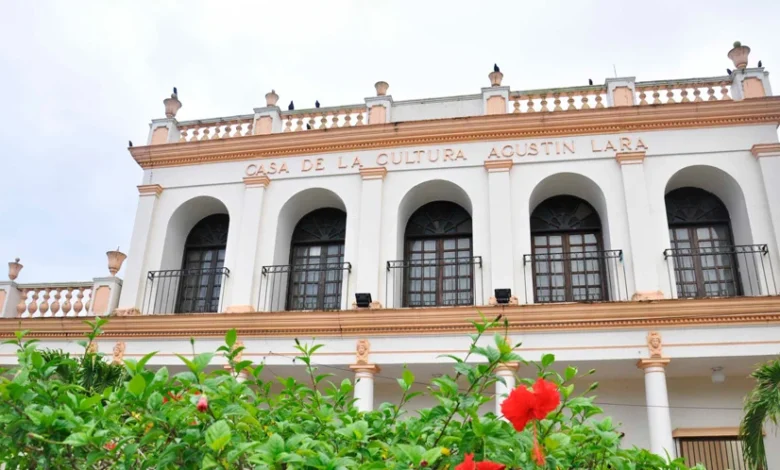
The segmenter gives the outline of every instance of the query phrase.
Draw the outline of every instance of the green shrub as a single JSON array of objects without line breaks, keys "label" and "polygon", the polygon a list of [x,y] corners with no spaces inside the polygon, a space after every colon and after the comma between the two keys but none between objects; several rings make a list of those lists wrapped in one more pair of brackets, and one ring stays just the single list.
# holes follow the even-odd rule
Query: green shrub
[{"label": "green shrub", "polygon": [[[4,372],[0,381],[0,458],[10,468],[114,468],[137,469],[220,468],[290,469],[452,469],[470,467],[462,461],[471,453],[477,462],[490,461],[512,469],[686,469],[679,460],[671,463],[642,449],[621,449],[618,428],[593,402],[596,383],[578,394],[573,383],[591,374],[569,366],[562,375],[553,370],[554,357],[546,354],[537,366],[538,376],[560,390],[560,405],[542,419],[531,419],[521,432],[491,413],[479,414],[480,407],[492,400],[497,365],[507,362],[523,362],[500,333],[488,347],[480,339],[501,324],[483,319],[474,323],[475,330],[467,358],[452,357],[454,373],[433,379],[426,392],[438,402],[436,406],[408,414],[404,407],[421,393],[412,391],[415,377],[407,368],[398,380],[400,403],[385,403],[370,413],[359,412],[354,406],[353,387],[349,379],[335,384],[312,361],[320,345],[295,342],[310,379],[304,384],[292,378],[268,378],[263,366],[237,360],[242,348],[236,348],[236,330],[228,331],[224,344],[215,352],[180,358],[189,370],[170,376],[165,366],[155,370],[145,367],[155,352],[138,360],[126,359],[124,372],[118,375],[109,367],[93,366],[104,359],[90,355],[77,362],[66,354],[42,351],[20,331],[11,343],[18,345],[18,366]],[[224,354],[234,372],[207,369],[215,354]],[[97,318],[87,339],[93,342],[105,320]],[[534,457],[535,441],[544,456],[540,467]],[[520,388],[532,385],[533,379],[521,379]],[[86,367],[93,369],[88,383],[84,382]],[[238,381],[239,372],[247,373],[250,379]]]}]

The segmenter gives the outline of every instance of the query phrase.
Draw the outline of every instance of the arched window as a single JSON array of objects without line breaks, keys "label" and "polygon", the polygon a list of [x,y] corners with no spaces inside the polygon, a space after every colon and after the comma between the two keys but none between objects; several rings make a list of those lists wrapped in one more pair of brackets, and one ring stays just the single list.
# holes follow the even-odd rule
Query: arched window
[{"label": "arched window", "polygon": [[344,246],[346,223],[346,213],[338,209],[328,208],[313,211],[303,217],[296,226],[292,235],[290,255],[290,272],[287,302],[287,310],[326,310],[339,309],[341,305],[342,282],[344,258]]},{"label": "arched window", "polygon": [[734,296],[740,293],[729,213],[722,201],[715,195],[699,188],[685,187],[670,191],[665,198],[672,252],[674,253],[675,273],[678,297]]},{"label": "arched window", "polygon": [[445,201],[437,201],[426,204],[413,213],[406,225],[405,236],[405,259],[404,306],[409,307],[451,305],[473,305],[472,219],[469,213],[459,205]]},{"label": "arched window", "polygon": [[535,299],[538,303],[551,302],[596,301],[609,299],[606,290],[603,261],[601,254],[603,247],[601,222],[597,212],[588,202],[573,196],[564,195],[548,198],[533,210],[531,217],[532,252]]},{"label": "arched window", "polygon": [[223,272],[229,223],[229,216],[225,214],[216,214],[204,218],[193,227],[186,239],[178,299],[176,305],[175,313],[202,312],[218,312],[223,276]]}]

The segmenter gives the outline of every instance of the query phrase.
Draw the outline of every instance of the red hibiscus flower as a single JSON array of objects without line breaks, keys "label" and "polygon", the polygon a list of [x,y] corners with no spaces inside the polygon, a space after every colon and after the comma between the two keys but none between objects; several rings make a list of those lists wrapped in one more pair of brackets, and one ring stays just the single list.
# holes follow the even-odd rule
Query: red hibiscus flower
[{"label": "red hibiscus flower", "polygon": [[117,444],[114,442],[113,441],[106,443],[104,446],[105,449],[109,451],[113,451],[116,447]]},{"label": "red hibiscus flower", "polygon": [[522,385],[512,390],[506,400],[502,403],[501,408],[502,413],[507,420],[512,424],[517,431],[522,431],[531,419],[539,420],[544,418],[560,404],[560,397],[556,385],[539,378],[531,390]]},{"label": "red hibiscus flower", "polygon": [[469,454],[465,454],[464,460],[462,463],[455,467],[455,470],[504,470],[505,465],[489,461],[474,462],[473,458],[474,454],[473,453]]}]

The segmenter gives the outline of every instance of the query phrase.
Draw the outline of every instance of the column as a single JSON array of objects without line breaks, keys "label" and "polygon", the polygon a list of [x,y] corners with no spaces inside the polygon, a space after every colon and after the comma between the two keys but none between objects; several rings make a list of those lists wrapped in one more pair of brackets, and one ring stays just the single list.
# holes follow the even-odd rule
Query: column
[{"label": "column", "polygon": [[107,315],[114,311],[118,306],[121,291],[123,283],[122,279],[114,276],[109,277],[93,278],[92,299],[90,305],[90,314],[99,316],[103,315]]},{"label": "column", "polygon": [[[513,263],[514,263],[512,227],[510,222],[512,217],[510,172],[513,165],[513,159],[486,160],[484,166],[488,173],[490,241],[491,245],[491,257],[490,262],[491,284],[488,290],[492,295],[494,289],[501,288],[512,288],[513,299],[517,294],[515,287]],[[495,304],[495,299],[491,296],[490,304]]]},{"label": "column", "polygon": [[647,409],[651,452],[664,457],[668,454],[672,458],[676,457],[675,447],[673,438],[665,373],[665,367],[671,360],[667,358],[652,358],[648,359],[640,359],[636,366],[644,370],[645,376],[646,405]]},{"label": "column", "polygon": [[621,152],[616,154],[616,159],[620,167],[625,199],[630,242],[630,257],[634,282],[634,292],[631,300],[648,300],[663,299],[663,294],[660,288],[658,269],[659,271],[660,250],[654,249],[653,228],[649,226],[652,220],[648,215],[650,211],[649,198],[647,193],[644,168],[645,152]]},{"label": "column", "polygon": [[355,373],[354,396],[356,400],[356,406],[359,411],[366,412],[373,410],[374,392],[374,375],[380,372],[380,368],[374,364],[357,364],[349,366]]},{"label": "column", "polygon": [[502,416],[501,405],[508,395],[516,386],[515,373],[519,367],[519,363],[514,362],[501,364],[495,369],[496,376],[503,379],[505,383],[497,381],[495,385],[496,389],[495,402],[495,412],[496,416]]},{"label": "column", "polygon": [[[360,174],[362,179],[359,226],[359,243],[357,252],[356,279],[356,293],[370,293],[372,297],[372,308],[381,308],[381,303],[378,298],[379,294],[380,264],[380,246],[383,182],[388,170],[384,167],[376,167],[374,168],[360,168]],[[349,303],[354,299],[348,299]]]},{"label": "column", "polygon": [[636,105],[635,77],[625,77],[621,78],[606,78],[607,92],[607,101],[608,107],[632,106]]},{"label": "column", "polygon": [[237,252],[241,254],[237,259],[235,270],[231,275],[233,283],[231,300],[233,304],[225,310],[229,313],[243,313],[256,311],[257,298],[254,294],[255,267],[258,253],[260,225],[265,188],[270,184],[270,180],[266,174],[244,177],[245,190],[238,239],[239,246]]},{"label": "column", "polygon": [[13,281],[0,281],[0,318],[12,318],[17,316],[17,306],[20,301],[21,294],[16,283]]},{"label": "column", "polygon": [[371,97],[365,98],[366,107],[368,111],[368,124],[383,124],[391,122],[391,112],[393,104],[393,100],[391,95],[387,95],[387,91],[389,87],[388,82],[380,81],[374,84],[377,94],[375,97]]},{"label": "column", "polygon": [[158,199],[163,190],[159,184],[139,185],[139,201],[136,214],[125,274],[125,278],[118,309],[120,314],[137,314],[141,305],[146,276],[144,269],[153,218]]}]

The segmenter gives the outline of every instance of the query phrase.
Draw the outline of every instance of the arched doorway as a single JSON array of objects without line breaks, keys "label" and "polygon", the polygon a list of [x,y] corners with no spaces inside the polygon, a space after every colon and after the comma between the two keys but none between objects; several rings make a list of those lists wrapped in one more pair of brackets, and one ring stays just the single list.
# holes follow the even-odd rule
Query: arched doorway
[{"label": "arched doorway", "polygon": [[297,224],[293,232],[290,247],[290,274],[288,284],[286,310],[327,310],[340,309],[344,263],[344,247],[346,228],[346,212],[332,207],[313,211],[304,216]]},{"label": "arched doorway", "polygon": [[602,225],[598,212],[586,201],[577,197],[568,195],[552,196],[541,202],[533,211],[530,218],[532,245],[533,272],[535,303],[608,300],[607,284],[604,276]]},{"label": "arched doorway", "polygon": [[472,239],[472,220],[470,214],[460,205],[447,201],[436,201],[425,204],[412,214],[407,223],[404,236],[405,252],[405,270],[403,307],[421,307],[451,305],[474,305],[474,275]]},{"label": "arched doorway", "polygon": [[220,304],[224,275],[224,264],[229,224],[229,216],[225,214],[216,214],[205,217],[196,224],[189,233],[185,242],[179,291],[174,313],[213,312],[218,312]]},{"label": "arched doorway", "polygon": [[734,241],[729,213],[722,201],[715,195],[702,189],[693,187],[682,187],[666,194],[665,199],[671,245],[674,256],[674,266],[677,294],[678,298],[742,295],[734,249]]}]

